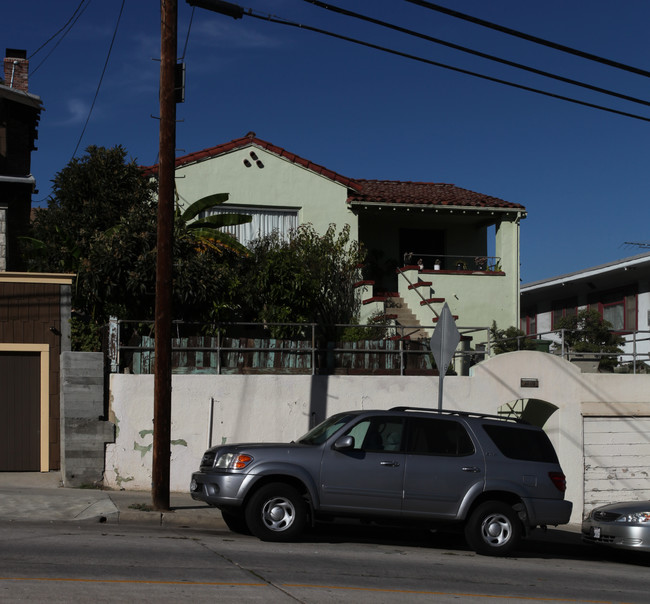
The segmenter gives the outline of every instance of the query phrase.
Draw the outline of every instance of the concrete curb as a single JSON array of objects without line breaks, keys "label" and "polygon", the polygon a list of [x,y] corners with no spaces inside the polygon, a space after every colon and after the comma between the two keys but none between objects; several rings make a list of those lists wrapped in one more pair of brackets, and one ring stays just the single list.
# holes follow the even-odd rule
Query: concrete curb
[{"label": "concrete curb", "polygon": [[217,530],[223,530],[227,528],[221,517],[220,513],[216,510],[212,510],[212,514],[209,517],[202,514],[194,514],[190,512],[164,511],[166,512],[152,511],[126,510],[121,510],[113,514],[108,515],[104,517],[98,517],[97,520],[113,524],[138,524],[142,525],[208,529]]}]

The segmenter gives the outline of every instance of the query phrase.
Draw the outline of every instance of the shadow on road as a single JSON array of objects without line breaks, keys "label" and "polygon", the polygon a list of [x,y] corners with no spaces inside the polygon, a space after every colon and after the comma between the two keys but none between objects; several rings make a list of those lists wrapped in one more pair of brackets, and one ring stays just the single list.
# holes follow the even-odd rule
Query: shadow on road
[{"label": "shadow on road", "polygon": [[[384,545],[396,545],[444,550],[460,554],[477,555],[467,546],[461,529],[446,529],[437,531],[423,530],[423,528],[386,526],[370,523],[365,524],[355,521],[348,522],[320,523],[306,535],[304,541],[335,543],[372,543]],[[535,529],[528,538],[524,539],[516,552],[510,558],[543,559],[563,559],[601,561],[606,563],[627,564],[645,567],[650,566],[650,554],[639,552],[597,547],[582,543],[580,533],[575,531],[551,528],[547,530]]]}]

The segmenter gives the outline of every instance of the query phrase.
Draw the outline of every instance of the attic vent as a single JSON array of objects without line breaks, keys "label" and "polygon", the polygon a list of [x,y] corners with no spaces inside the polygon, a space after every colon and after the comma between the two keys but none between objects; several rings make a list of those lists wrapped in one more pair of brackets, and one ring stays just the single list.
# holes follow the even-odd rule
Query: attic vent
[{"label": "attic vent", "polygon": [[[251,151],[249,155],[255,163],[256,164],[258,168],[263,169],[264,165],[257,155],[254,151]],[[242,161],[246,167],[252,167],[252,165],[250,161],[246,158]]]}]

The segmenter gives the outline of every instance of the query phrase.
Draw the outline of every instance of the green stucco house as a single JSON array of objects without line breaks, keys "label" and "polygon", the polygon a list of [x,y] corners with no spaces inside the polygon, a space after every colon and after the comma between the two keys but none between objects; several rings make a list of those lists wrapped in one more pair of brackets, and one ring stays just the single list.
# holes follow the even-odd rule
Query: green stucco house
[{"label": "green stucco house", "polygon": [[[181,208],[209,194],[228,192],[229,200],[220,211],[252,214],[253,222],[230,228],[242,243],[275,230],[285,234],[302,223],[309,223],[323,233],[330,224],[350,225],[352,238],[362,243],[368,251],[368,261],[359,290],[363,300],[362,321],[377,313],[389,314],[403,324],[433,327],[443,303],[447,302],[459,326],[489,327],[495,320],[500,328],[519,324],[519,221],[527,216],[524,206],[448,184],[357,179],[344,176],[259,138],[252,131],[244,137],[176,158],[176,188]],[[158,166],[151,166],[146,172],[155,175]],[[430,334],[430,329],[417,332],[420,336]]]}]

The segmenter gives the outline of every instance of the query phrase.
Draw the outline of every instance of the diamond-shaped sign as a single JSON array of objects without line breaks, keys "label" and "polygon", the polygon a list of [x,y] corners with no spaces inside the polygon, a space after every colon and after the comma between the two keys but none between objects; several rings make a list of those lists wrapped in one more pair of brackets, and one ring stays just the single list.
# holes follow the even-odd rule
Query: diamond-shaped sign
[{"label": "diamond-shaped sign", "polygon": [[430,348],[439,371],[439,409],[442,409],[443,380],[449,365],[452,359],[461,337],[450,310],[447,303],[445,302],[432,336],[430,342]]}]

